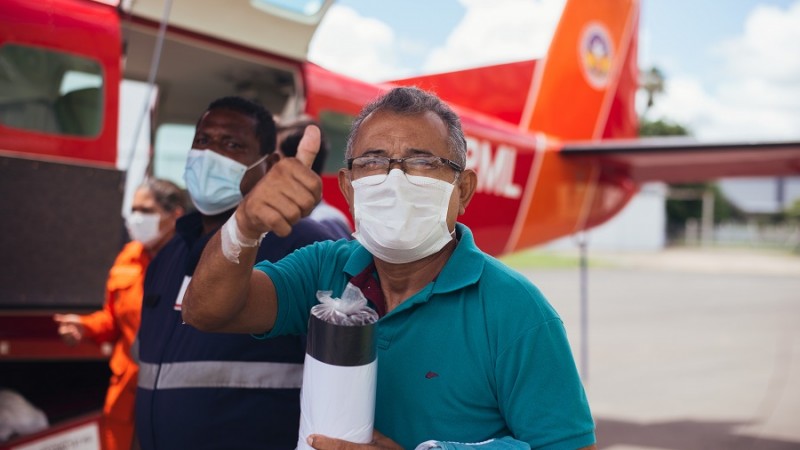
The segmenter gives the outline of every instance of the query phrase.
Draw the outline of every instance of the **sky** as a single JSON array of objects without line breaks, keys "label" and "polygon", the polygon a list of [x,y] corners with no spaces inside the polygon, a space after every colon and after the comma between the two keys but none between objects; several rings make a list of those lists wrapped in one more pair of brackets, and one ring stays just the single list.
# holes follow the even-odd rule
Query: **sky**
[{"label": "sky", "polygon": [[[654,106],[646,111],[647,119],[662,119],[685,126],[699,140],[800,140],[800,0],[642,0],[640,17],[639,66],[643,69],[657,67],[665,76],[665,92],[656,97]],[[311,44],[308,59],[331,70],[371,82],[511,61],[536,58],[544,56],[565,0],[407,0],[401,1],[337,0],[326,15]],[[644,101],[639,101],[640,113],[644,112]]]}]

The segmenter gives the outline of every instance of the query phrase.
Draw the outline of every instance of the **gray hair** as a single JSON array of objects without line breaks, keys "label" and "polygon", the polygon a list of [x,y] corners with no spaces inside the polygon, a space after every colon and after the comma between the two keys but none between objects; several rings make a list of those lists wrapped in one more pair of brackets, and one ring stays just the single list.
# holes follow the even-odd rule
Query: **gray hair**
[{"label": "gray hair", "polygon": [[168,212],[173,212],[180,207],[185,211],[188,209],[188,198],[185,192],[173,182],[164,179],[154,178],[149,178],[139,186],[149,190],[153,196],[157,204]]},{"label": "gray hair", "polygon": [[453,110],[434,94],[415,87],[397,87],[368,104],[363,108],[352,124],[347,140],[346,158],[352,158],[353,146],[363,121],[372,113],[380,110],[384,110],[403,115],[416,115],[431,112],[435,113],[444,123],[448,131],[448,146],[454,157],[455,162],[464,167],[466,162],[466,143],[460,120]]}]

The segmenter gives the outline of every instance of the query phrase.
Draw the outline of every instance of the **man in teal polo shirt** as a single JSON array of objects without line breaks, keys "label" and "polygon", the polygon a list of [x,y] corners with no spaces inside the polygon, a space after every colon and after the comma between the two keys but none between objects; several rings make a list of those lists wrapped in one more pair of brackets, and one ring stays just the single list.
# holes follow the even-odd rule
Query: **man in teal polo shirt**
[{"label": "man in teal polo shirt", "polygon": [[371,444],[353,444],[318,435],[308,437],[313,448],[527,448],[570,449],[595,447],[594,426],[560,318],[533,284],[476,248],[469,228],[455,222],[472,198],[477,182],[475,172],[464,168],[466,145],[458,117],[437,97],[415,88],[396,88],[366,107],[353,124],[347,146],[348,167],[339,172],[339,185],[355,216],[356,240],[318,243],[300,250],[274,264],[260,264],[253,269],[254,251],[263,232],[288,233],[299,218],[309,213],[320,196],[320,179],[310,171],[319,131],[309,128],[296,158],[283,159],[246,198],[229,221],[207,246],[183,303],[184,321],[206,331],[264,333],[274,336],[304,332],[319,289],[340,296],[348,282],[359,287],[381,317],[378,323],[378,379],[375,418],[375,441]]}]

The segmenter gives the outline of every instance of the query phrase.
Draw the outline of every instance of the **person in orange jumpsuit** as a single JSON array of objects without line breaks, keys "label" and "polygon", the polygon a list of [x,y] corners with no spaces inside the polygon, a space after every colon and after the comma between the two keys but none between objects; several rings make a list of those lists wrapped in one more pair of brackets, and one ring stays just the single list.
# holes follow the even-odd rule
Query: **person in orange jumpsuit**
[{"label": "person in orange jumpsuit", "polygon": [[111,378],[104,405],[101,438],[104,450],[130,449],[133,441],[134,423],[133,413],[137,383],[138,366],[131,356],[131,348],[139,328],[143,291],[143,282],[148,264],[160,249],[174,236],[176,220],[185,212],[187,202],[185,193],[172,182],[159,179],[150,179],[140,186],[134,194],[131,213],[126,219],[126,226],[132,241],[126,244],[117,256],[107,278],[106,297],[102,310],[87,315],[65,314],[55,314],[54,319],[58,324],[58,333],[67,344],[73,345],[85,338],[90,338],[99,344],[109,342],[114,345],[110,360]]}]

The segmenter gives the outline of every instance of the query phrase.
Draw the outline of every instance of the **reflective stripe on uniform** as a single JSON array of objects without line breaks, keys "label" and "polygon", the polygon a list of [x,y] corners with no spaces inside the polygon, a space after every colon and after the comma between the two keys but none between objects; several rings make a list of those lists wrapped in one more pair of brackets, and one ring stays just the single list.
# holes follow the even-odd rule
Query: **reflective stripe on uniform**
[{"label": "reflective stripe on uniform", "polygon": [[302,384],[303,364],[290,363],[227,361],[197,361],[157,364],[139,362],[138,387],[148,389],[211,388],[248,388],[287,389],[300,388]]}]

